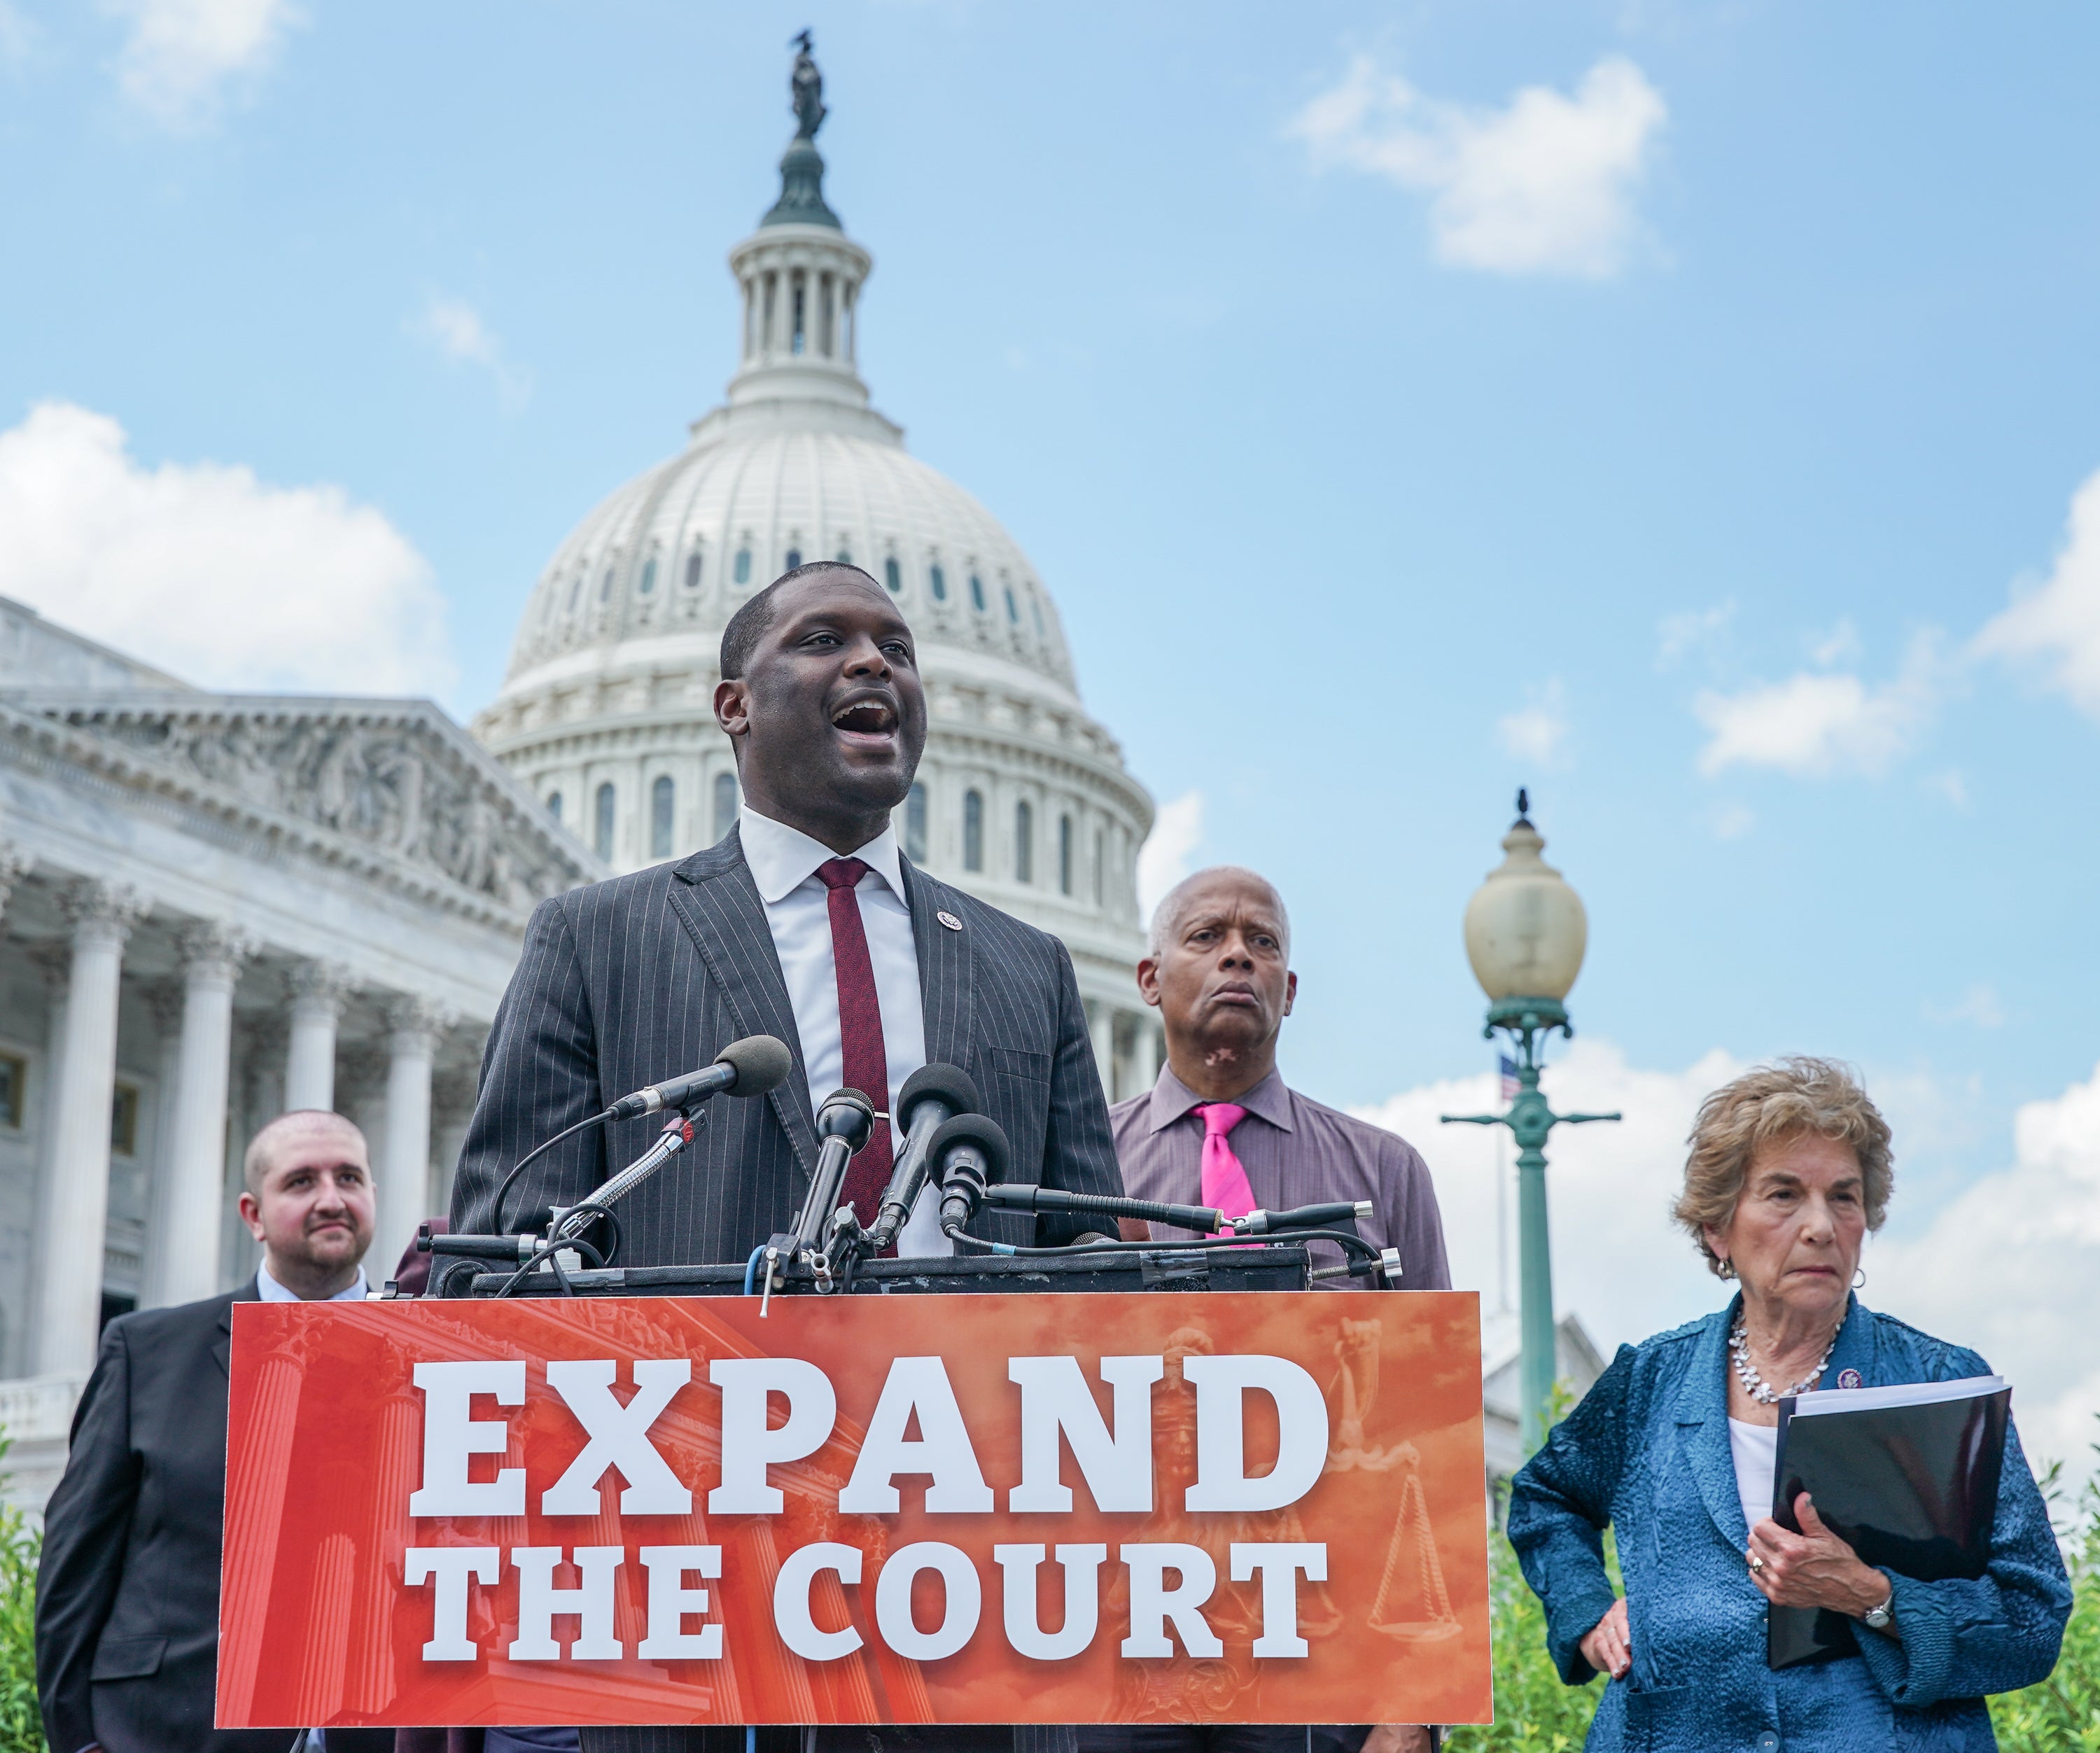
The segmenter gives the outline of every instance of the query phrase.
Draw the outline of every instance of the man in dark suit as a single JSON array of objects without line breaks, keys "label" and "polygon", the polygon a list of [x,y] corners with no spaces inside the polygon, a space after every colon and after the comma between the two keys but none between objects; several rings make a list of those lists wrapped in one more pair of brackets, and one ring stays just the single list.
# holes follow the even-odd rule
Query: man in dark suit
[{"label": "man in dark suit", "polygon": [[[305,1110],[280,1116],[258,1133],[247,1151],[240,1212],[265,1252],[257,1275],[235,1292],[190,1304],[126,1315],[109,1323],[73,1424],[66,1471],[47,1505],[36,1606],[36,1671],[46,1735],[52,1753],[286,1753],[292,1732],[214,1730],[232,1304],[237,1301],[349,1300],[365,1294],[361,1260],[373,1238],[374,1199],[365,1138],[338,1115]],[[326,1738],[329,1753],[382,1753],[392,1746],[392,1732],[335,1731]]]},{"label": "man in dark suit", "polygon": [[[885,1110],[918,1065],[944,1062],[967,1071],[1012,1146],[1009,1178],[1105,1194],[1122,1190],[1104,1099],[1069,954],[1057,939],[920,872],[898,854],[889,815],[907,795],[926,737],[926,708],[910,630],[886,591],[857,567],[827,563],[792,571],[745,604],[726,629],[714,713],[736,751],[744,801],[738,826],[706,851],[543,902],[488,1040],[479,1102],[458,1168],[452,1216],[454,1231],[516,1230],[542,1219],[549,1203],[573,1204],[644,1146],[660,1122],[587,1133],[547,1153],[495,1212],[492,1195],[509,1167],[535,1146],[629,1092],[708,1063],[734,1039],[774,1034],[793,1049],[794,1071],[764,1102],[716,1100],[687,1151],[620,1204],[624,1263],[736,1262],[794,1220],[816,1163],[813,1104],[843,1084],[863,1089]],[[880,1122],[844,1190],[867,1221],[889,1174],[893,1141]],[[1057,1244],[1084,1226],[1065,1219],[984,1212],[975,1227],[996,1239]],[[900,1248],[909,1255],[949,1251],[923,1210]]]},{"label": "man in dark suit", "polygon": [[[1096,1194],[1122,1191],[1105,1105],[1069,954],[1057,939],[922,873],[899,854],[890,814],[907,796],[926,736],[926,706],[910,631],[886,591],[857,567],[826,563],[793,570],[743,605],[725,629],[714,714],[735,748],[744,802],[738,825],[708,850],[542,903],[490,1036],[478,1104],[454,1184],[452,1230],[479,1234],[539,1224],[549,1203],[573,1204],[643,1147],[657,1122],[608,1138],[598,1129],[548,1152],[496,1212],[493,1194],[509,1167],[534,1146],[629,1092],[706,1064],[734,1039],[775,1035],[793,1050],[792,1077],[762,1101],[715,1101],[688,1150],[620,1205],[624,1264],[736,1262],[795,1220],[818,1158],[812,1102],[850,1085],[892,1111],[902,1082],[923,1063],[963,1068],[1012,1145],[1008,1177]],[[823,1745],[932,1750],[1070,1748],[1069,1732],[886,1729],[825,1732]],[[664,1728],[584,1730],[588,1753],[739,1753],[741,1730]],[[880,1121],[842,1190],[867,1222],[889,1176],[894,1140]],[[985,1212],[972,1231],[997,1240],[1059,1245],[1086,1227],[1075,1220]],[[950,1252],[924,1201],[899,1241],[907,1256]],[[800,1730],[761,1729],[760,1753],[801,1748]]]}]

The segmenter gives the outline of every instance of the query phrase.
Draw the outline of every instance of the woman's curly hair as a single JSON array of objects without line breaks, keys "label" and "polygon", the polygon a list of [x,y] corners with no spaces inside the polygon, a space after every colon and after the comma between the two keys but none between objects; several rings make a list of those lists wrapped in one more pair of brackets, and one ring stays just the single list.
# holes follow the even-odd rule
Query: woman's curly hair
[{"label": "woman's curly hair", "polygon": [[1867,1228],[1877,1231],[1885,1221],[1893,1179],[1890,1129],[1851,1068],[1836,1060],[1795,1055],[1755,1068],[1712,1093],[1702,1102],[1690,1136],[1683,1187],[1672,1212],[1718,1277],[1727,1274],[1705,1240],[1705,1231],[1725,1230],[1732,1221],[1752,1162],[1759,1148],[1807,1133],[1850,1144],[1860,1165]]}]

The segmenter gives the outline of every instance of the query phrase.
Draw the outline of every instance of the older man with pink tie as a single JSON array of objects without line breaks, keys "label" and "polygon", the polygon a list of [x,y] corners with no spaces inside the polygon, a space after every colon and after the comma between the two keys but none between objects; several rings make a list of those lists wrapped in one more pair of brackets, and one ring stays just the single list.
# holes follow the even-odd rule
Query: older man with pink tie
[{"label": "older man with pink tie", "polygon": [[[1402,1290],[1449,1287],[1440,1214],[1427,1167],[1414,1148],[1396,1135],[1323,1106],[1287,1088],[1276,1068],[1277,1038],[1296,997],[1297,978],[1289,969],[1289,921],[1280,895],[1255,872],[1220,866],[1193,875],[1170,892],[1156,910],[1137,981],[1146,1001],[1161,1009],[1167,1061],[1153,1088],[1112,1107],[1111,1119],[1126,1190],[1135,1198],[1215,1207],[1228,1217],[1317,1202],[1371,1200],[1374,1215],[1358,1228],[1373,1244],[1400,1251]],[[1412,1726],[1150,1724],[1082,1731],[1081,1753],[1414,1753],[1434,1745],[1430,1729]],[[1327,1282],[1370,1288],[1367,1280],[1343,1278]]]},{"label": "older man with pink tie", "polygon": [[[1449,1287],[1440,1213],[1430,1176],[1418,1152],[1395,1134],[1327,1107],[1286,1087],[1276,1067],[1277,1040],[1296,998],[1297,976],[1290,970],[1288,914],[1273,886],[1251,870],[1223,865],[1195,873],[1168,894],[1156,910],[1137,982],[1146,1001],[1161,1009],[1167,1060],[1153,1089],[1115,1105],[1110,1115],[1126,1189],[1131,1197],[1213,1206],[1228,1217],[1317,1202],[1370,1199],[1374,1215],[1359,1226],[1367,1241],[1400,1251],[1403,1290]],[[1329,1281],[1368,1288],[1365,1279]]]}]

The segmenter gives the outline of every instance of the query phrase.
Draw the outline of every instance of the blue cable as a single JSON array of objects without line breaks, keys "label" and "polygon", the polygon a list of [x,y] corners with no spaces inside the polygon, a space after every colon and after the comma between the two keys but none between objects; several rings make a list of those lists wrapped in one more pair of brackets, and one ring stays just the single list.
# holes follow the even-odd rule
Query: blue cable
[{"label": "blue cable", "polygon": [[[761,1244],[752,1251],[747,1263],[743,1287],[744,1295],[756,1294],[756,1277],[759,1265],[766,1252],[766,1244]],[[748,1730],[747,1753],[754,1753],[755,1740],[755,1729]]]}]

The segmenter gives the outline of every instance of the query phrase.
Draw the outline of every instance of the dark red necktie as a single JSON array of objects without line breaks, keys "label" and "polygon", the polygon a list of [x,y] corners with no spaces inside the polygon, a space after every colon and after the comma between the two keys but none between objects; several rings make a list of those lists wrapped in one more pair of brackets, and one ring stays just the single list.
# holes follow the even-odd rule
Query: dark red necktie
[{"label": "dark red necktie", "polygon": [[[862,1091],[881,1115],[888,1110],[889,1093],[881,1013],[871,960],[856,892],[858,880],[871,868],[858,858],[839,858],[823,863],[815,872],[827,887],[841,1034],[842,1073],[845,1085]],[[889,1126],[878,1118],[868,1143],[851,1159],[841,1194],[841,1203],[850,1204],[863,1225],[872,1225],[893,1167]],[[811,1093],[817,1101],[830,1093]]]}]

